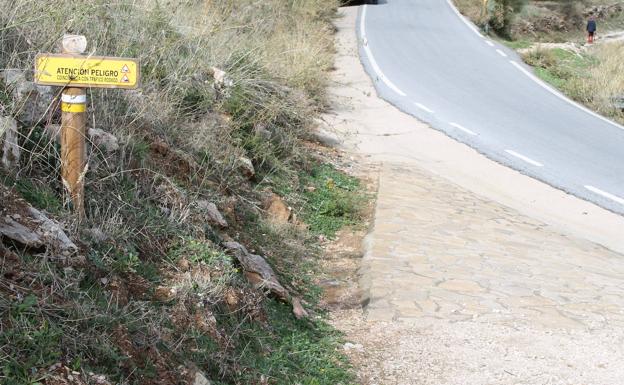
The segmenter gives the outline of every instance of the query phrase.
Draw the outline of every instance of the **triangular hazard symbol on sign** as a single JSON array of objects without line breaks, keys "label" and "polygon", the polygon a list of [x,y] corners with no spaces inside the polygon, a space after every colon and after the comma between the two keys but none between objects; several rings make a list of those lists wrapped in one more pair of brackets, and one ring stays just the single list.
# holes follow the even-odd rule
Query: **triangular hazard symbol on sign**
[{"label": "triangular hazard symbol on sign", "polygon": [[125,75],[121,78],[121,82],[128,83],[129,81],[129,79],[127,75]]},{"label": "triangular hazard symbol on sign", "polygon": [[122,73],[128,73],[129,71],[129,69],[127,65],[124,65],[121,70]]}]

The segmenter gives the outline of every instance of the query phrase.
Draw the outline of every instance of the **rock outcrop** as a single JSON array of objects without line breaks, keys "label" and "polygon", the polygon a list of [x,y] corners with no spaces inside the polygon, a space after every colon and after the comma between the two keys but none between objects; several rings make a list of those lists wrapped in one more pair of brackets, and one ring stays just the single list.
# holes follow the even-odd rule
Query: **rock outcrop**
[{"label": "rock outcrop", "polygon": [[59,254],[66,257],[75,253],[78,249],[76,245],[72,242],[57,222],[49,218],[41,212],[14,194],[4,186],[0,186],[0,193],[1,197],[0,206],[0,236],[27,248]]}]

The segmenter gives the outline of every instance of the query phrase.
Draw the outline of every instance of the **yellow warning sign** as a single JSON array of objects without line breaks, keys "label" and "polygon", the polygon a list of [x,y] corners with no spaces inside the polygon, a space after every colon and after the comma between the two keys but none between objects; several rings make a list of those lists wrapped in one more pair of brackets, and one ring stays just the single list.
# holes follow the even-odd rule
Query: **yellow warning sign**
[{"label": "yellow warning sign", "polygon": [[36,56],[35,71],[35,82],[42,85],[84,87],[137,89],[140,81],[140,69],[138,60],[134,59],[114,57],[88,56],[61,54],[40,54]]}]

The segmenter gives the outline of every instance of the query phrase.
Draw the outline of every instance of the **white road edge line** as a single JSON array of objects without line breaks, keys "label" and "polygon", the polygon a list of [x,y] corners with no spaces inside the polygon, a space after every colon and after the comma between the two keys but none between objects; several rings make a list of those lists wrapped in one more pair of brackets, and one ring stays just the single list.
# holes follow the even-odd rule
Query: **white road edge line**
[{"label": "white road edge line", "polygon": [[527,76],[551,93],[557,97],[574,106],[595,117],[600,119],[609,124],[620,129],[624,130],[624,126],[612,121],[607,118],[596,113],[583,106],[578,103],[571,100],[562,94],[555,90],[533,74],[521,66],[520,64],[513,60],[510,60],[510,63]]},{"label": "white road edge line", "polygon": [[454,5],[451,0],[447,0],[448,5],[449,5],[456,15],[470,28],[474,33],[480,37],[483,37],[479,30],[470,22],[464,17]]},{"label": "white road edge line", "polygon": [[[537,83],[550,92],[559,98],[573,105],[589,114],[602,120],[620,129],[624,130],[624,126],[621,125],[604,117],[573,101],[556,91],[541,80],[518,64],[517,62],[510,60],[511,63]],[[482,34],[460,13],[451,0],[446,0],[446,1],[453,11],[460,19],[463,22],[474,32],[479,36],[484,38]]]},{"label": "white road edge line", "polygon": [[543,167],[543,164],[523,155],[516,152],[512,150],[505,150],[505,152],[528,163],[537,167]]},{"label": "white road edge line", "polygon": [[485,40],[486,44],[490,45],[488,46],[494,47],[495,45],[492,41],[488,40]]},{"label": "white road edge line", "polygon": [[502,51],[503,50],[497,49],[496,48],[496,52],[502,56],[505,57],[507,57],[507,54]]},{"label": "white road edge line", "polygon": [[365,28],[365,22],[367,7],[365,4],[362,9],[360,30],[363,43],[363,47],[365,52],[374,71],[379,79],[388,87],[398,94],[402,96],[406,96],[406,94],[401,90],[393,83],[386,77],[378,65],[368,45],[366,37]]},{"label": "white road edge line", "polygon": [[590,185],[585,185],[584,187],[588,190],[592,192],[597,194],[614,201],[620,204],[624,205],[624,199],[612,194],[599,189]]},{"label": "white road edge line", "polygon": [[474,132],[456,123],[452,122],[451,121],[450,125],[460,130],[465,132],[465,133],[476,136],[477,134]]},{"label": "white road edge line", "polygon": [[435,112],[424,105],[420,103],[414,102],[414,105],[419,108],[429,113],[433,114]]}]

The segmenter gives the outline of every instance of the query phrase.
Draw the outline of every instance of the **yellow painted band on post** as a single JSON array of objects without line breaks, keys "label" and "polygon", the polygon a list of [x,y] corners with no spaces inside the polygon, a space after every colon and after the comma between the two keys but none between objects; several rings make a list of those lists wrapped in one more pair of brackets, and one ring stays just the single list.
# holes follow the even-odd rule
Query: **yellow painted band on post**
[{"label": "yellow painted band on post", "polygon": [[86,112],[86,104],[82,103],[78,104],[74,103],[68,103],[62,102],[61,107],[62,112],[79,113]]}]

